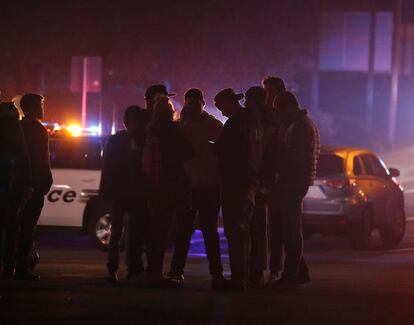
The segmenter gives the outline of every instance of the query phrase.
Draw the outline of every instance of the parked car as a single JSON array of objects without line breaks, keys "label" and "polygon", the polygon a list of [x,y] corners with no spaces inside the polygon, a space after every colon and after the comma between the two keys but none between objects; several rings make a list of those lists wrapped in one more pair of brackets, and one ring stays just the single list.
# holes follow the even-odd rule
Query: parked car
[{"label": "parked car", "polygon": [[51,166],[54,182],[50,191],[46,197],[44,207],[38,225],[42,227],[60,227],[75,228],[89,235],[94,245],[101,249],[105,249],[108,245],[111,233],[111,203],[100,199],[98,195],[102,162],[102,152],[107,138],[98,136],[79,136],[75,137],[63,135],[50,137]]},{"label": "parked car", "polygon": [[383,243],[386,247],[394,247],[400,243],[405,234],[406,218],[404,210],[404,202],[403,189],[399,184],[396,179],[400,174],[399,170],[387,167],[375,154],[368,150],[345,147],[323,147],[318,165],[317,178],[314,185],[310,187],[304,201],[303,227],[305,239],[309,239],[316,233],[344,235],[350,237],[353,249],[365,250],[370,247],[372,230],[378,229]]}]

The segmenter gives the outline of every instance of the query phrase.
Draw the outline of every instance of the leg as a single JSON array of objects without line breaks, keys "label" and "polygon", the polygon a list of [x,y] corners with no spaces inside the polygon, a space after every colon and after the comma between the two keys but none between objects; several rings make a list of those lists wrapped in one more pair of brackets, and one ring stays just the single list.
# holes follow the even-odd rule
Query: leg
[{"label": "leg", "polygon": [[33,237],[36,225],[40,216],[44,203],[44,196],[34,194],[29,200],[26,205],[23,211],[21,216],[21,220],[19,220],[20,226],[20,232],[18,237],[17,250],[17,258],[16,273],[23,274],[27,273],[28,265],[28,257],[31,249],[33,245]]},{"label": "leg", "polygon": [[266,268],[267,252],[267,236],[266,232],[267,208],[267,199],[263,194],[259,193],[256,196],[256,202],[253,216],[251,224],[251,267],[250,271],[251,277],[252,282],[259,284],[258,282],[263,280],[263,273]]},{"label": "leg", "polygon": [[128,274],[132,275],[143,272],[144,270],[143,254],[145,242],[145,234],[148,228],[148,199],[142,194],[138,194],[135,201],[131,203],[128,213],[129,219],[128,217],[127,258]]},{"label": "leg", "polygon": [[193,203],[199,212],[199,216],[200,226],[203,233],[206,253],[209,263],[209,270],[211,275],[222,275],[223,271],[223,267],[221,263],[220,241],[218,231],[218,216],[220,208],[220,203],[221,199],[220,194],[220,189],[216,187],[199,190],[194,190]]},{"label": "leg", "polygon": [[119,265],[119,258],[120,242],[122,235],[124,224],[124,220],[126,211],[125,204],[120,199],[116,199],[113,203],[112,212],[112,217],[111,236],[108,251],[108,258],[107,267],[109,272],[112,273],[117,272]]},{"label": "leg", "polygon": [[297,279],[300,266],[305,270],[306,265],[303,259],[303,243],[301,219],[302,215],[302,206],[303,198],[307,191],[307,188],[292,188],[285,192],[283,196],[284,198],[282,205],[283,229],[283,240],[286,251],[286,257],[283,277],[288,279],[295,280]]},{"label": "leg", "polygon": [[185,265],[190,246],[191,238],[194,231],[194,226],[196,211],[192,209],[187,200],[183,199],[179,206],[178,205],[176,218],[177,222],[177,229],[176,240],[175,244],[174,253],[171,264],[171,269],[175,274],[180,276],[184,274],[184,269]]},{"label": "leg", "polygon": [[233,281],[240,284],[244,288],[246,288],[248,283],[250,263],[250,251],[251,247],[250,240],[250,226],[253,209],[243,209],[241,206],[242,197],[236,191],[228,190],[223,190],[223,212],[225,232],[228,241],[231,272]]},{"label": "leg", "polygon": [[268,216],[269,226],[269,235],[270,239],[269,244],[270,255],[269,264],[270,272],[276,275],[280,273],[283,268],[283,247],[282,226],[281,205],[282,199],[280,190],[274,190],[270,195],[268,202],[269,210]]}]

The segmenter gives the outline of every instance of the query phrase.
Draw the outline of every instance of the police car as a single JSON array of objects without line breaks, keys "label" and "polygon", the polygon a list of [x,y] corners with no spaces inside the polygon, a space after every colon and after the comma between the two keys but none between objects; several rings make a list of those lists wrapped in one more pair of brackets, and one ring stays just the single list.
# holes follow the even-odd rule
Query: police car
[{"label": "police car", "polygon": [[50,158],[54,182],[50,191],[45,198],[45,204],[38,225],[45,227],[67,227],[76,228],[89,235],[94,245],[101,249],[105,249],[108,245],[111,233],[110,202],[103,201],[98,196],[102,163],[103,151],[107,137],[102,137],[96,128],[82,129],[76,125],[71,125],[64,127],[56,125],[46,125],[50,134]]}]

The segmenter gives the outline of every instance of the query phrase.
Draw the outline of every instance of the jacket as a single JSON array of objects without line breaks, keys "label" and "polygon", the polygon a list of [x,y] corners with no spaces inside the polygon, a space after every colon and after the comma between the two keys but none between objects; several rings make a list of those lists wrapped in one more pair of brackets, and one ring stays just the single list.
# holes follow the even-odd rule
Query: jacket
[{"label": "jacket", "polygon": [[223,127],[222,123],[213,116],[204,111],[203,111],[199,119],[190,121],[180,122],[183,131],[186,137],[193,147],[194,151],[194,157],[189,161],[185,163],[185,169],[192,188],[203,188],[218,185],[219,183],[218,170],[217,171],[218,165],[217,157],[214,150],[214,143],[216,143],[221,133]]},{"label": "jacket", "polygon": [[49,140],[47,129],[38,120],[30,118],[24,118],[21,122],[22,127],[26,142],[31,163],[32,184],[33,186],[34,194],[42,195],[46,195],[49,191],[52,185],[53,181],[50,165]]},{"label": "jacket", "polygon": [[312,185],[316,177],[317,163],[319,158],[320,148],[320,137],[318,128],[308,116],[306,110],[301,110],[297,115],[292,123],[288,125],[283,139],[281,151],[281,163],[278,183],[283,187],[308,186]]},{"label": "jacket", "polygon": [[142,174],[141,161],[144,137],[142,136],[131,136],[127,131],[123,130],[118,132],[110,137],[107,143],[104,151],[103,166],[101,176],[100,188],[99,192],[103,199],[110,200],[121,198],[126,198],[138,192],[144,191],[145,187]]},{"label": "jacket", "polygon": [[220,137],[217,143],[217,149],[219,168],[219,174],[223,188],[232,188],[244,192],[256,193],[260,185],[260,167],[263,155],[263,130],[261,127],[256,114],[253,114],[246,109],[240,108],[240,111],[234,116],[227,120],[224,126]]}]

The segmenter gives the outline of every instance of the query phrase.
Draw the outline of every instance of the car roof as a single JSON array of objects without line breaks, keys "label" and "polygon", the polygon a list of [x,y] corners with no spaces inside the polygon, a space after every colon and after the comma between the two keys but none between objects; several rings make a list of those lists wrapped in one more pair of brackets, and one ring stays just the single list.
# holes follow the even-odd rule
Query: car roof
[{"label": "car roof", "polygon": [[361,154],[373,154],[369,149],[341,146],[322,146],[321,149],[321,154],[334,153],[344,157],[350,154],[356,155]]}]

